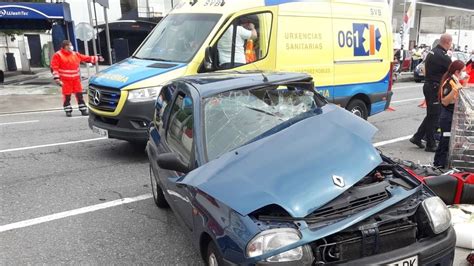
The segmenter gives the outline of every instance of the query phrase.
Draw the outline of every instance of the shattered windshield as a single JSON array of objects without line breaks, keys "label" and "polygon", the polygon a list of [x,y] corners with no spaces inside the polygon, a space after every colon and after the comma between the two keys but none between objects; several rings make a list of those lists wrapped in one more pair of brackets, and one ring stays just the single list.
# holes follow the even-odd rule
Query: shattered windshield
[{"label": "shattered windshield", "polygon": [[314,91],[285,87],[287,86],[275,86],[270,88],[247,90],[231,91],[218,94],[204,100],[205,132],[205,138],[208,160],[212,160],[218,157],[224,153],[242,145],[254,139],[280,124],[313,110],[317,107]]},{"label": "shattered windshield", "polygon": [[189,62],[202,45],[204,41],[209,35],[219,19],[221,15],[211,14],[171,14],[162,20],[143,44],[136,53],[134,57],[141,59],[178,62]]}]

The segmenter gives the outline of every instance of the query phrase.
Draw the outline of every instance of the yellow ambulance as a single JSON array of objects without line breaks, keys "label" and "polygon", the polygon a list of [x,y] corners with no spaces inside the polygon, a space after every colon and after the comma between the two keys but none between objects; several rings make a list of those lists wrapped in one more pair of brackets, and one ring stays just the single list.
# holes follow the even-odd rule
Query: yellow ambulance
[{"label": "yellow ambulance", "polygon": [[147,129],[153,115],[155,100],[163,84],[172,79],[187,75],[216,71],[242,71],[246,70],[307,72],[314,77],[317,91],[331,101],[364,118],[383,111],[388,108],[391,96],[392,34],[389,8],[386,0],[191,0],[181,2],[156,27],[131,57],[112,66],[91,78],[88,90],[88,105],[90,109],[89,125],[95,133],[113,138],[142,142],[147,140]]}]

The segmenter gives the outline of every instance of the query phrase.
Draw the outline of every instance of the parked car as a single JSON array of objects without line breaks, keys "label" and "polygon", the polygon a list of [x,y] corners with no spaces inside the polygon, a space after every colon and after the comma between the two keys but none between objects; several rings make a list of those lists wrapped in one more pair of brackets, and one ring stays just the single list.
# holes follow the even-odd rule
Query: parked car
[{"label": "parked car", "polygon": [[[414,77],[414,81],[418,83],[422,81],[424,81],[425,75],[424,73],[425,69],[425,63],[424,59],[421,63],[416,66],[414,71],[413,73]],[[452,61],[459,60],[463,61],[465,63],[470,59],[469,55],[463,52],[453,52],[451,59]]]},{"label": "parked car", "polygon": [[454,257],[455,235],[450,222],[450,214],[442,200],[402,167],[376,150],[371,142],[376,130],[371,124],[340,107],[329,103],[315,91],[310,75],[294,73],[218,73],[180,78],[164,86],[155,104],[155,116],[149,132],[147,151],[150,163],[150,175],[154,200],[159,208],[170,206],[207,265],[263,265],[289,263],[295,265],[347,264],[355,265],[381,264],[416,265],[451,265]]}]

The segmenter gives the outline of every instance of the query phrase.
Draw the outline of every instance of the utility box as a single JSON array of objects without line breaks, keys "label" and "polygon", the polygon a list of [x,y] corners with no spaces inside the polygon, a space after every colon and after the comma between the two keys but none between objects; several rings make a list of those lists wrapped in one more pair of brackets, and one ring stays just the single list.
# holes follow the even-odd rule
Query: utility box
[{"label": "utility box", "polygon": [[470,87],[468,88],[464,88],[460,91],[458,99],[455,105],[455,110],[453,116],[453,120],[451,132],[449,158],[449,167],[458,169],[469,172],[474,172],[474,87]]}]

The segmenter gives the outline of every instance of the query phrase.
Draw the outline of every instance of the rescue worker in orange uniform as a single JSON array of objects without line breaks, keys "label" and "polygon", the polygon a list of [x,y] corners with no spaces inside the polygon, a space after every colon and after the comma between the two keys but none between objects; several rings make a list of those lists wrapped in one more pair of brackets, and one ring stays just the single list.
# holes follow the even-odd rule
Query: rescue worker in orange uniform
[{"label": "rescue worker in orange uniform", "polygon": [[64,40],[61,45],[61,49],[53,55],[51,62],[51,67],[54,79],[57,84],[62,87],[63,101],[63,106],[67,117],[72,117],[71,95],[75,94],[79,109],[82,115],[87,116],[88,114],[87,107],[85,104],[82,92],[82,87],[80,73],[80,63],[83,62],[95,64],[98,61],[103,61],[103,58],[99,56],[87,56],[74,51],[72,43],[68,40]]}]

